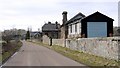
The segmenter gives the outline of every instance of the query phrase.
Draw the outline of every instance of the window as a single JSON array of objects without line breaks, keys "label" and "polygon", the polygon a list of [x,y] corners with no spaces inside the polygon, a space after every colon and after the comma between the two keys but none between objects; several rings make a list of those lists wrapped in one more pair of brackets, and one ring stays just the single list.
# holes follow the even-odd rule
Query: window
[{"label": "window", "polygon": [[72,33],[72,25],[70,25],[70,33]]},{"label": "window", "polygon": [[75,32],[77,32],[77,22],[75,25]]}]

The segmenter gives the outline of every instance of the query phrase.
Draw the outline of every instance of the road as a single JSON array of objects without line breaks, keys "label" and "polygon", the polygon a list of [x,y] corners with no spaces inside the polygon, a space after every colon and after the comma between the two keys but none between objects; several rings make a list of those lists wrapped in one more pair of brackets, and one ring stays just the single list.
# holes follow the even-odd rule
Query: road
[{"label": "road", "polygon": [[54,52],[54,51],[42,46],[35,44],[29,42],[23,41],[23,45],[20,50],[11,57],[3,66],[84,66],[84,65],[74,61],[56,52]]}]

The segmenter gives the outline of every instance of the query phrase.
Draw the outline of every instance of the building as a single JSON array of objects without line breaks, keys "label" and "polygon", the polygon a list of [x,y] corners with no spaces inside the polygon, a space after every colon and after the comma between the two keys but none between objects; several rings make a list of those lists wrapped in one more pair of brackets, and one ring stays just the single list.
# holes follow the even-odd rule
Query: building
[{"label": "building", "polygon": [[91,37],[109,37],[113,36],[113,21],[115,21],[111,18],[97,11],[97,12],[94,13],[88,16],[81,20],[82,24],[81,22],[81,33],[82,37],[86,37],[84,38]]},{"label": "building", "polygon": [[41,39],[42,37],[42,32],[36,31],[32,32],[30,32],[30,35],[32,39]]},{"label": "building", "polygon": [[111,18],[97,11],[97,12],[94,13],[86,17],[85,16],[84,14],[80,13],[79,13],[69,20],[67,22],[67,12],[63,12],[62,15],[63,13],[63,23],[61,27],[61,38],[66,38],[64,39],[69,38],[83,38],[98,37],[109,37],[113,36],[113,21],[115,21]]},{"label": "building", "polygon": [[114,36],[120,36],[120,27],[114,27],[113,31],[114,31],[113,37]]},{"label": "building", "polygon": [[79,13],[76,15],[68,21],[67,22],[66,24],[68,28],[68,38],[80,38],[81,36],[81,20],[86,16],[84,14],[80,13]]},{"label": "building", "polygon": [[49,22],[47,23],[45,23],[42,27],[42,33],[43,35],[47,35],[49,37],[56,39],[60,38],[60,24],[57,22],[54,23],[56,24]]}]

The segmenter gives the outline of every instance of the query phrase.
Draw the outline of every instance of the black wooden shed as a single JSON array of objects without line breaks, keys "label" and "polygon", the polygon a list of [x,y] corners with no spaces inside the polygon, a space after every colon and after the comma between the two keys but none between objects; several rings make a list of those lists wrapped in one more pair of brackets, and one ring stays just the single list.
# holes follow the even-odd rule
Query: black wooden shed
[{"label": "black wooden shed", "polygon": [[111,37],[113,34],[113,21],[115,21],[111,18],[97,11],[97,12],[94,13],[88,16],[81,20],[81,36],[86,38],[89,37]]}]

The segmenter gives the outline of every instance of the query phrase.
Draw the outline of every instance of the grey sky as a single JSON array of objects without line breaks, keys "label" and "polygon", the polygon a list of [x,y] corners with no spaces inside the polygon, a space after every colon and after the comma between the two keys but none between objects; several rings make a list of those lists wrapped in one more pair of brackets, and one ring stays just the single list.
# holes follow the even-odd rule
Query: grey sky
[{"label": "grey sky", "polygon": [[92,0],[90,3],[89,0],[83,0],[85,1],[79,0],[0,0],[0,30],[8,29],[17,28],[27,29],[28,27],[32,27],[32,30],[35,31],[39,28],[41,29],[41,26],[46,22],[50,21],[54,23],[56,21],[58,21],[61,25],[62,23],[62,13],[64,10],[68,12],[68,19],[72,18],[75,15],[80,12],[81,12],[87,16],[97,11],[98,11],[114,19],[114,26],[117,26],[118,24],[118,0]]}]

